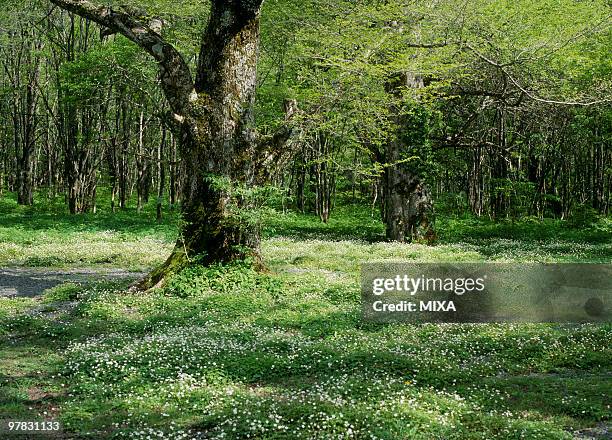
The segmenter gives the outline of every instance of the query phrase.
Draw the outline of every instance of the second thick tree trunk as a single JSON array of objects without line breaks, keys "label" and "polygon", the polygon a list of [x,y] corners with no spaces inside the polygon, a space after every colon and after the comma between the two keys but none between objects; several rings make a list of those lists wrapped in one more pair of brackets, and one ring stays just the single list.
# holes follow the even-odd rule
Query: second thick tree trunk
[{"label": "second thick tree trunk", "polygon": [[[385,146],[384,157],[386,165],[383,177],[383,217],[386,227],[386,235],[388,240],[401,242],[410,242],[417,240],[432,241],[434,237],[431,215],[433,207],[431,192],[427,185],[417,171],[409,157],[418,155],[423,143],[426,142],[427,122],[418,112],[406,112],[398,107],[393,110],[396,115],[396,132],[391,141]],[[388,92],[401,99],[402,95],[406,89],[416,89],[424,87],[422,77],[413,74],[402,73],[390,81],[387,86]]]}]

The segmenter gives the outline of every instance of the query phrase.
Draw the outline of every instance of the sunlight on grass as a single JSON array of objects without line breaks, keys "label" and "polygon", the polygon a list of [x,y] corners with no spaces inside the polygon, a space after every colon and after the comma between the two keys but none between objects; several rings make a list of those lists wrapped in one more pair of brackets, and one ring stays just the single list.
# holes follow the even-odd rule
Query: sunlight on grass
[{"label": "sunlight on grass", "polygon": [[[47,413],[59,418],[70,432],[79,432],[82,438],[176,439],[187,438],[234,439],[252,438],[367,439],[572,439],[574,431],[609,420],[612,325],[487,324],[388,325],[365,323],[360,318],[360,264],[375,261],[610,261],[609,221],[588,230],[575,231],[562,224],[553,224],[554,234],[545,234],[531,227],[459,220],[445,223],[438,246],[376,242],[382,229],[368,212],[346,209],[329,225],[322,226],[314,217],[278,214],[269,219],[262,251],[269,270],[259,273],[246,264],[190,268],[174,277],[165,289],[141,293],[126,293],[124,283],[64,284],[46,291],[41,298],[0,300],[0,412],[6,417],[31,417]],[[0,226],[0,264],[120,267],[150,267],[163,259],[172,246],[173,221],[160,225],[144,218],[127,224],[101,217],[90,226],[59,216],[55,227],[50,220],[34,226],[21,223],[25,214],[16,210]]]}]

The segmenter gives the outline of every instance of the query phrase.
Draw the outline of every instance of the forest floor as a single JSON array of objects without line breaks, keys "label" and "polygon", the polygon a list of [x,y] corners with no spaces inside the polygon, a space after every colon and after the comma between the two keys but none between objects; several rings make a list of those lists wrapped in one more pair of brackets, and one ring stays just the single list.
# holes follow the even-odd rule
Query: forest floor
[{"label": "forest floor", "polygon": [[191,269],[175,277],[166,289],[142,293],[127,292],[131,277],[163,261],[171,249],[176,232],[176,215],[156,224],[151,206],[139,215],[134,211],[68,216],[60,201],[19,209],[10,198],[0,198],[0,281],[8,295],[0,295],[0,419],[58,418],[65,428],[60,438],[125,438],[394,439],[610,439],[610,397],[612,393],[612,325],[499,324],[442,324],[400,325],[366,324],[360,318],[359,266],[366,261],[417,261],[612,262],[612,222],[609,218],[578,228],[556,221],[488,222],[467,217],[439,220],[440,242],[435,246],[381,243],[382,225],[367,209],[343,206],[326,226],[312,216],[291,213],[271,215],[266,222],[263,252],[269,271],[261,274],[240,263],[229,267]]}]

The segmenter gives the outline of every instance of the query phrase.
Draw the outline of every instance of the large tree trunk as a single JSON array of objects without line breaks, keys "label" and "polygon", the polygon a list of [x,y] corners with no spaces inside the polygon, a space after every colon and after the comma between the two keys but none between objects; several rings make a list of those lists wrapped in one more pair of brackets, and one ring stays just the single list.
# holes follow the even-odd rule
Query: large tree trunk
[{"label": "large tree trunk", "polygon": [[386,235],[388,240],[402,242],[411,242],[415,240],[421,240],[430,241],[433,237],[433,231],[430,218],[432,209],[432,198],[430,189],[410,168],[407,164],[401,163],[400,150],[393,141],[386,150],[387,164],[384,175],[384,217],[386,228]]},{"label": "large tree trunk", "polygon": [[51,0],[54,4],[95,21],[113,32],[121,33],[140,46],[159,62],[161,85],[177,123],[177,131],[184,175],[182,185],[182,202],[183,224],[179,239],[171,256],[143,282],[142,287],[151,287],[161,282],[170,274],[192,261],[207,264],[251,256],[259,260],[259,233],[255,227],[236,214],[236,208],[245,208],[248,202],[232,196],[234,186],[251,185],[255,178],[256,161],[258,156],[253,116],[256,82],[256,70],[259,40],[259,17],[262,0],[213,0],[208,24],[203,34],[195,83],[183,57],[161,37],[161,21],[132,16],[125,8],[114,8],[95,5],[86,0]]},{"label": "large tree trunk", "polygon": [[[426,131],[425,122],[408,112],[406,115],[399,105],[393,109],[396,116],[396,132],[391,141],[386,144],[384,153],[385,169],[383,177],[383,216],[386,226],[386,235],[388,240],[402,242],[411,242],[415,240],[423,240],[429,242],[434,239],[433,225],[431,220],[433,207],[431,191],[415,169],[411,161],[406,159],[413,155],[418,154],[418,148],[426,139]],[[402,73],[391,79],[387,85],[387,91],[401,101],[405,89],[416,89],[424,87],[423,80],[420,76],[408,73]]]},{"label": "large tree trunk", "polygon": [[201,50],[195,92],[186,110],[179,143],[184,171],[182,186],[182,199],[183,228],[175,249],[165,264],[151,274],[146,287],[158,284],[170,273],[197,258],[198,262],[205,265],[217,262],[226,262],[247,257],[254,258],[256,265],[260,263],[259,245],[260,241],[258,228],[236,215],[236,208],[248,209],[248,201],[231,197],[232,187],[253,184],[254,173],[256,136],[254,129],[253,107],[255,96],[257,59],[259,39],[259,8],[243,9],[240,2],[214,1]]},{"label": "large tree trunk", "polygon": [[186,237],[183,243],[193,254],[204,254],[209,261],[222,261],[234,258],[237,252],[236,246],[246,245],[256,250],[259,239],[255,231],[237,224],[230,213],[228,188],[220,188],[215,178],[223,177],[228,179],[231,184],[252,184],[255,147],[255,138],[253,112],[256,82],[256,71],[259,37],[259,18],[258,9],[251,13],[234,2],[214,1],[211,16],[203,41],[196,84],[197,98],[190,107],[182,140],[182,156],[187,166],[183,192],[183,212],[186,222]]}]

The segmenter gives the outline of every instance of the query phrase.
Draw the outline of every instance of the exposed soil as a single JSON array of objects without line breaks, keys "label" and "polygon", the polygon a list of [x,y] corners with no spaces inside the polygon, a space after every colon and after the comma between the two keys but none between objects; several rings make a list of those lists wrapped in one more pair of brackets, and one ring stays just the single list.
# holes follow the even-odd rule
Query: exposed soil
[{"label": "exposed soil", "polygon": [[139,272],[132,272],[121,269],[110,269],[106,270],[94,269],[53,270],[47,269],[19,268],[0,268],[0,297],[35,297],[40,295],[46,290],[61,284],[68,282],[75,282],[80,283],[100,281],[108,281],[124,279],[135,280],[144,276],[146,274]]}]

